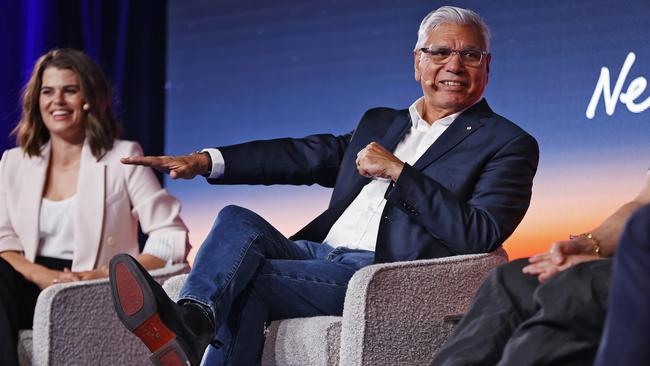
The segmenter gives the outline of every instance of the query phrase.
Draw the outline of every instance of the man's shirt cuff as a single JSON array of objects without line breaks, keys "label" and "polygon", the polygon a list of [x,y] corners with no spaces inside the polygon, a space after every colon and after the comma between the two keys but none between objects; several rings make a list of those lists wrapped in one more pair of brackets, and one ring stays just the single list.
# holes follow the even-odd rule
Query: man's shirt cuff
[{"label": "man's shirt cuff", "polygon": [[225,162],[223,156],[219,150],[215,148],[206,148],[201,150],[201,152],[207,152],[210,156],[212,163],[210,174],[205,178],[212,179],[217,179],[222,177],[224,173],[225,169]]}]

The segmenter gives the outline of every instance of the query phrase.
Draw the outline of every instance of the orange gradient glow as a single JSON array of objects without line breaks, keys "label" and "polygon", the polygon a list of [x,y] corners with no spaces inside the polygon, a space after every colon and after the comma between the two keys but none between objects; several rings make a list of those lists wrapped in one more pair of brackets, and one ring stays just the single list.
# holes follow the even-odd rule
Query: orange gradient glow
[{"label": "orange gradient glow", "polygon": [[566,240],[570,234],[579,234],[592,230],[624,203],[630,201],[640,191],[645,175],[643,170],[639,170],[634,166],[602,166],[598,167],[589,165],[573,169],[554,167],[540,171],[535,180],[531,205],[524,219],[515,232],[504,244],[511,260],[528,256],[548,250],[551,243],[560,240]]}]

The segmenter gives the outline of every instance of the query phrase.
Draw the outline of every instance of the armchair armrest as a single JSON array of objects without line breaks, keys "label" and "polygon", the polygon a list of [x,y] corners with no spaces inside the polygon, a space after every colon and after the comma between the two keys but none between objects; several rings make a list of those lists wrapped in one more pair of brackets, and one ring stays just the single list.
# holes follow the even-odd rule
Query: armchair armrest
[{"label": "armchair armrest", "polygon": [[167,280],[163,283],[163,288],[169,297],[174,301],[178,301],[179,295],[182,288],[187,279],[188,274],[181,274],[172,277]]},{"label": "armchair armrest", "polygon": [[[124,328],[114,311],[107,279],[66,283],[54,285],[42,291],[38,298],[35,310],[33,329],[32,365],[68,365],[72,362],[76,364],[99,365],[141,365],[147,363],[147,349],[136,337]],[[189,266],[183,263],[151,271],[152,275],[159,283],[174,275],[189,272]]]},{"label": "armchair armrest", "polygon": [[452,332],[454,326],[444,318],[465,312],[477,288],[491,269],[507,261],[507,255],[502,248],[487,254],[463,255],[434,259],[371,265],[355,273],[348,285],[344,306],[341,335],[340,365],[374,365],[378,364],[407,365],[428,364],[437,350]]}]

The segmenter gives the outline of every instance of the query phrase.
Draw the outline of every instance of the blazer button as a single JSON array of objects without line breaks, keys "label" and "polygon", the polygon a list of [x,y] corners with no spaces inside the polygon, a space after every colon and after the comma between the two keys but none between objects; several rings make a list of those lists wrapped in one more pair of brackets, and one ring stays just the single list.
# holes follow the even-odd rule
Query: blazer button
[{"label": "blazer button", "polygon": [[107,239],[107,244],[110,246],[114,246],[115,244],[115,238],[111,236],[110,235]]}]

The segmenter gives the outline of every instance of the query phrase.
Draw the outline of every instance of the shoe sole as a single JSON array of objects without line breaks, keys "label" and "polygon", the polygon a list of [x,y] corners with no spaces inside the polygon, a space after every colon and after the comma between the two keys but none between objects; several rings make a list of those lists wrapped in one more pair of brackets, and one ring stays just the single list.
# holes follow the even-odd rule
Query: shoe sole
[{"label": "shoe sole", "polygon": [[176,334],[165,325],[160,318],[153,292],[141,270],[133,258],[127,255],[119,255],[111,260],[109,275],[114,306],[119,318],[126,328],[137,336],[148,348],[152,353],[150,359],[156,366],[187,366],[191,365],[183,346],[179,342]]}]

